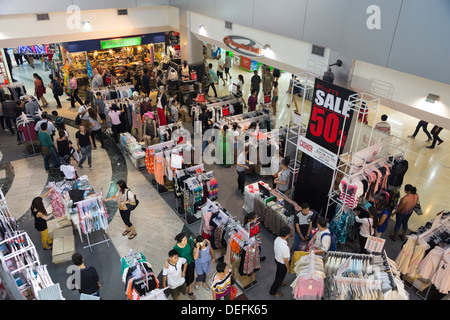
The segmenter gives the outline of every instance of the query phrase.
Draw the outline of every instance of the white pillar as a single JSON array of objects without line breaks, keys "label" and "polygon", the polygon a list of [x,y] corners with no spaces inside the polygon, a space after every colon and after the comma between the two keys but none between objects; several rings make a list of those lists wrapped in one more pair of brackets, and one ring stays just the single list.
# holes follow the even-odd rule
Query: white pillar
[{"label": "white pillar", "polygon": [[195,64],[199,64],[203,63],[203,43],[190,31],[191,27],[190,22],[190,12],[186,10],[179,8],[180,26],[180,40],[181,58],[182,62],[187,61],[189,65]]}]

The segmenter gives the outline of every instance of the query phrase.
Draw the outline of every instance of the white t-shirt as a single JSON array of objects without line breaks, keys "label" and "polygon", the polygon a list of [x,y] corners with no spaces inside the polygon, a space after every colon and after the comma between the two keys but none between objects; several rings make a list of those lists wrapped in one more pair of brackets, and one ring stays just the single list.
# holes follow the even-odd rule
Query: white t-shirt
[{"label": "white t-shirt", "polygon": [[282,237],[277,237],[274,242],[274,254],[275,260],[279,262],[280,263],[284,264],[284,260],[285,258],[289,259],[290,257],[290,250],[288,246],[287,241],[281,238]]},{"label": "white t-shirt", "polygon": [[[245,152],[242,152],[238,155],[237,160],[237,164],[246,165],[246,157]],[[237,165],[236,169],[240,172],[245,171],[245,168],[241,166]]]},{"label": "white t-shirt", "polygon": [[174,289],[184,284],[186,279],[182,277],[183,267],[183,266],[187,261],[185,258],[179,257],[177,262],[174,266],[169,263],[169,268],[163,268],[163,276],[167,276],[167,284],[170,289]]},{"label": "white t-shirt", "polygon": [[75,174],[75,170],[74,166],[68,165],[61,165],[60,167],[60,171],[62,171],[67,179],[72,179],[76,178]]},{"label": "white t-shirt", "polygon": [[[89,113],[87,112],[85,113],[81,116],[79,117],[84,120],[89,120]],[[89,109],[87,107],[83,105],[83,106],[80,107],[78,113],[81,113]]]},{"label": "white t-shirt", "polygon": [[300,210],[297,215],[299,221],[299,225],[309,225],[311,221],[312,217],[314,214],[314,212],[310,210],[309,211],[307,215],[303,215],[303,214]]},{"label": "white t-shirt", "polygon": [[218,59],[218,70],[219,72],[223,72],[224,70],[224,61],[222,59]]},{"label": "white t-shirt", "polygon": [[359,223],[361,223],[360,230],[360,232],[359,232],[361,236],[366,237],[373,235],[374,235],[373,223],[373,219],[369,218],[360,218],[357,216],[355,216],[355,221]]},{"label": "white t-shirt", "polygon": [[[329,249],[331,244],[331,234],[329,230],[330,229],[326,229],[322,231],[319,230],[316,234],[312,249],[315,250],[324,250],[326,253]],[[322,234],[323,234],[326,233],[330,234],[330,236],[326,235],[322,238]]]}]

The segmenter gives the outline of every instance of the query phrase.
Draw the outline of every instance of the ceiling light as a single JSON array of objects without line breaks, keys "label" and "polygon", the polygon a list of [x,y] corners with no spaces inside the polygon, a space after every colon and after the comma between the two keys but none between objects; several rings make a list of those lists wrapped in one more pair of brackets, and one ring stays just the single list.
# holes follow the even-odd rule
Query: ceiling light
[{"label": "ceiling light", "polygon": [[263,47],[264,50],[271,49],[270,45],[269,44],[265,44]]},{"label": "ceiling light", "polygon": [[440,97],[438,95],[432,94],[428,94],[428,95],[425,101],[431,103],[435,103],[437,100],[438,102]]}]

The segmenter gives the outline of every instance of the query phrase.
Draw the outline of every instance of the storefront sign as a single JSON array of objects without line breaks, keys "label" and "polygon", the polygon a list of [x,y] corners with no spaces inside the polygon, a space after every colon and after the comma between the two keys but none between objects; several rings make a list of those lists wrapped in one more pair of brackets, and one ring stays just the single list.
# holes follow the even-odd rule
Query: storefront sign
[{"label": "storefront sign", "polygon": [[343,147],[345,143],[352,118],[353,110],[349,108],[349,103],[348,99],[350,95],[355,94],[355,92],[316,78],[314,89],[311,114],[306,136],[323,147],[337,154]]},{"label": "storefront sign", "polygon": [[335,168],[338,160],[338,156],[330,151],[322,147],[310,140],[304,137],[300,136],[299,139],[299,150],[317,160],[331,169]]},{"label": "storefront sign", "polygon": [[263,46],[259,43],[251,39],[241,36],[231,35],[224,37],[223,41],[227,47],[240,54],[245,56],[252,57],[263,57]]},{"label": "storefront sign", "polygon": [[101,49],[107,49],[120,47],[133,46],[141,45],[141,37],[136,37],[132,38],[125,38],[106,40],[102,40],[100,41],[101,45]]}]

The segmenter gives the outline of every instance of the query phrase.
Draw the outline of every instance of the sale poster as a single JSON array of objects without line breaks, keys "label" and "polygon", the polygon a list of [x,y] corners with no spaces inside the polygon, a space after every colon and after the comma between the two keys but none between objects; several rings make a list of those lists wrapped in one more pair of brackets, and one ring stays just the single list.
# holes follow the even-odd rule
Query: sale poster
[{"label": "sale poster", "polygon": [[[306,138],[331,153],[337,155],[342,151],[346,142],[353,115],[353,111],[349,106],[349,96],[356,93],[355,92],[316,78],[315,82],[310,117],[306,134]],[[330,161],[326,162],[324,156],[326,156],[324,152],[312,154],[308,154],[308,152],[303,152],[295,191],[294,198],[297,203],[308,202],[311,206],[311,208],[320,212],[325,212],[333,176],[333,171]],[[333,158],[327,156],[328,160]],[[322,155],[321,159],[318,157]]]}]

